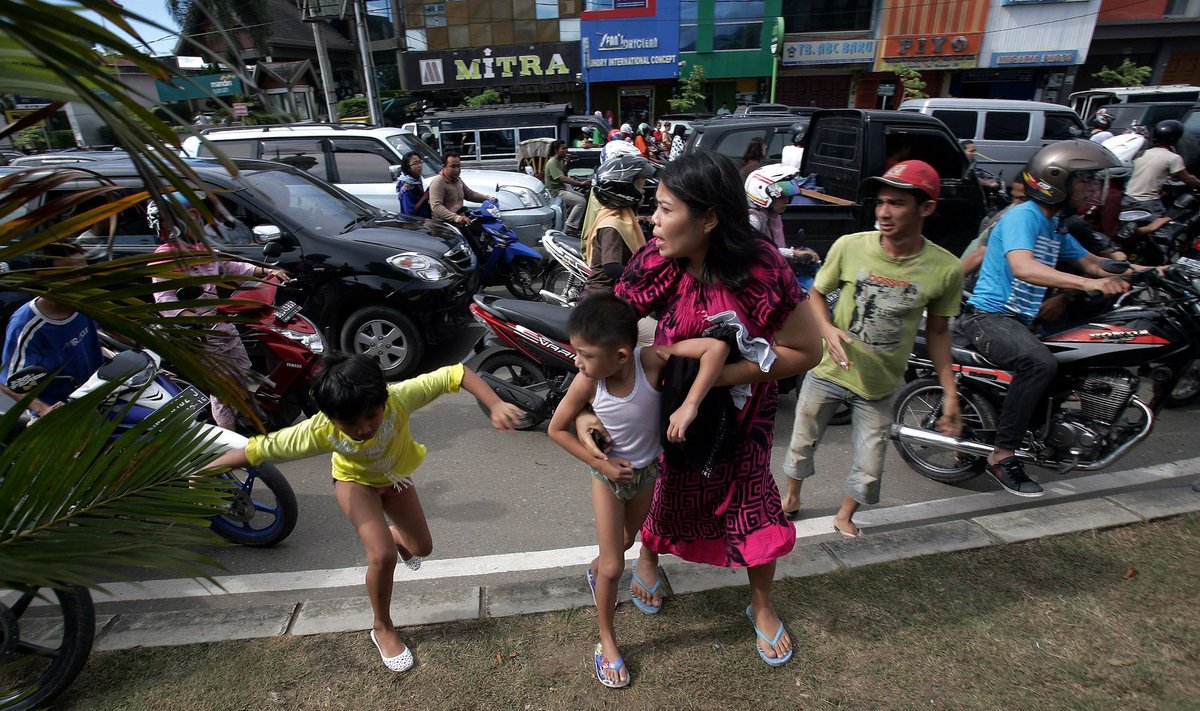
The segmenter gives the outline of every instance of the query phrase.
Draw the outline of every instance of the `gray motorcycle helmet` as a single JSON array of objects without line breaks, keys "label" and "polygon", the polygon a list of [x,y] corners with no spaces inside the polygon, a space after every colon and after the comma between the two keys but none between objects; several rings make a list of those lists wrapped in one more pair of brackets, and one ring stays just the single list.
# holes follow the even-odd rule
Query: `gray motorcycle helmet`
[{"label": "gray motorcycle helmet", "polygon": [[659,168],[641,156],[619,155],[601,164],[594,173],[592,191],[598,201],[603,205],[613,207],[636,207],[642,203],[643,191],[638,179],[654,178]]}]

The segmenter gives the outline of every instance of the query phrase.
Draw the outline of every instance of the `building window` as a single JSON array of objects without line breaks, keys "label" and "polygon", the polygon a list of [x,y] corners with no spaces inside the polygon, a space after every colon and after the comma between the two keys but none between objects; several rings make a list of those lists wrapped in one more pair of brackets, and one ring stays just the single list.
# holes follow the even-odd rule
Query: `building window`
[{"label": "building window", "polygon": [[698,0],[681,0],[680,9],[679,47],[680,51],[696,51],[696,45],[698,30]]},{"label": "building window", "polygon": [[407,49],[410,51],[428,51],[428,46],[425,29],[409,29],[405,31]]},{"label": "building window", "polygon": [[560,41],[565,42],[576,41],[580,41],[581,37],[580,20],[577,18],[573,19],[563,19],[559,20],[559,29]]},{"label": "building window", "polygon": [[536,4],[535,8],[536,14],[536,19],[542,20],[559,19],[559,7],[558,0],[535,0]]},{"label": "building window", "polygon": [[425,27],[447,27],[447,20],[445,2],[441,3],[427,3],[424,5]]},{"label": "building window", "polygon": [[793,33],[870,30],[874,0],[783,0],[781,13],[785,21],[785,32]]},{"label": "building window", "polygon": [[1189,17],[1193,18],[1200,17],[1200,0],[1168,0],[1164,13],[1164,17]]}]

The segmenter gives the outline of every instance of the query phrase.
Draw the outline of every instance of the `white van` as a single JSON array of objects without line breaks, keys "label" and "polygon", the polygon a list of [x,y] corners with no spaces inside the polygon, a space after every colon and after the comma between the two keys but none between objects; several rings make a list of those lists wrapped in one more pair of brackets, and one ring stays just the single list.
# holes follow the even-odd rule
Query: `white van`
[{"label": "white van", "polygon": [[1082,117],[1089,118],[1101,107],[1115,103],[1130,103],[1178,101],[1195,103],[1200,100],[1200,87],[1186,84],[1099,88],[1075,92],[1069,95],[1069,106]]},{"label": "white van", "polygon": [[1057,141],[1088,136],[1083,122],[1073,110],[1058,104],[1016,100],[942,98],[905,100],[898,109],[931,115],[941,120],[957,138],[974,140],[978,151],[976,166],[1005,181],[1015,177],[1032,156],[1044,146]]}]

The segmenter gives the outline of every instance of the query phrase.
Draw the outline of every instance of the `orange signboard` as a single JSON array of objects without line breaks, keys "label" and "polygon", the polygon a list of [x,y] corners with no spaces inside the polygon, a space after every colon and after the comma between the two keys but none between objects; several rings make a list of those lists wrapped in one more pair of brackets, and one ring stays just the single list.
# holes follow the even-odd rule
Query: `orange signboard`
[{"label": "orange signboard", "polygon": [[946,32],[917,35],[889,36],[881,44],[874,71],[892,71],[898,64],[905,64],[921,70],[937,70],[971,68],[976,67],[984,32]]}]

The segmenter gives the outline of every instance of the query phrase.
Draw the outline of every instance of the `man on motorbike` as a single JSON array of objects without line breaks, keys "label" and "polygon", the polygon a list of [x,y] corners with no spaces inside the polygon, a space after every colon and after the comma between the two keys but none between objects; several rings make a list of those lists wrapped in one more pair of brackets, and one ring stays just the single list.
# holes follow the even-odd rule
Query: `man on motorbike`
[{"label": "man on motorbike", "polygon": [[554,140],[550,146],[551,156],[544,167],[545,187],[552,197],[561,197],[566,211],[565,230],[568,235],[579,236],[587,201],[585,196],[573,188],[586,188],[587,182],[573,178],[567,173],[566,164],[568,153],[567,144],[561,140]]},{"label": "man on motorbike", "polygon": [[1111,114],[1108,113],[1106,109],[1100,108],[1088,122],[1089,132],[1089,140],[1101,144],[1108,139],[1113,138],[1114,134],[1109,130],[1113,120]]},{"label": "man on motorbike", "polygon": [[429,204],[433,217],[455,224],[470,225],[472,219],[468,216],[460,213],[466,200],[482,202],[496,197],[477,192],[466,186],[461,179],[461,156],[458,152],[450,151],[443,155],[443,168],[431,181],[428,188]]},{"label": "man on motorbike", "polygon": [[[993,449],[985,468],[1008,492],[1033,498],[1044,494],[1042,487],[1028,477],[1014,451],[1022,445],[1034,409],[1056,373],[1057,365],[1051,353],[1030,330],[1048,287],[1098,292],[1111,297],[1127,291],[1130,284],[1101,270],[1101,258],[1087,252],[1074,237],[1060,229],[1060,220],[1087,204],[1104,200],[1103,171],[1118,164],[1112,153],[1100,145],[1083,139],[1075,139],[1049,144],[1033,156],[1022,175],[1028,201],[1009,210],[992,231],[975,289],[955,326],[990,362],[1015,374],[1001,410]],[[1059,261],[1072,262],[1083,276],[1055,269]]]},{"label": "man on motorbike", "polygon": [[1185,170],[1184,160],[1175,152],[1175,146],[1184,133],[1183,124],[1176,120],[1164,120],[1155,125],[1151,138],[1152,146],[1133,161],[1133,169],[1122,203],[1123,209],[1145,209],[1158,219],[1137,230],[1142,234],[1148,234],[1164,226],[1169,220],[1165,215],[1165,208],[1160,198],[1161,188],[1168,178],[1179,179],[1193,189],[1200,189],[1200,179]]},{"label": "man on motorbike", "polygon": [[612,290],[633,253],[645,243],[645,237],[639,225],[635,210],[642,202],[644,181],[657,173],[657,167],[649,161],[636,155],[619,155],[600,165],[595,172],[592,193],[600,206],[583,245],[583,254],[592,271],[585,287],[586,291]]}]

